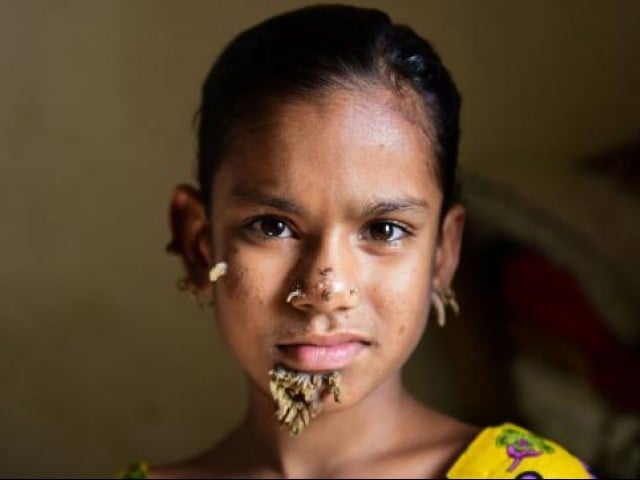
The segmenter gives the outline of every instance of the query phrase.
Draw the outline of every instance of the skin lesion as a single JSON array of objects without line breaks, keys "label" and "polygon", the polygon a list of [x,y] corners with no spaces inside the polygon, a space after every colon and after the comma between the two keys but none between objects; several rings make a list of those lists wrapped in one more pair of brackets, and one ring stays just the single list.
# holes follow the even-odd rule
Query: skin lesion
[{"label": "skin lesion", "polygon": [[292,436],[298,435],[305,428],[309,425],[311,420],[320,414],[322,410],[321,400],[328,395],[332,396],[335,402],[341,402],[341,375],[339,371],[323,373],[311,373],[289,370],[281,365],[269,371],[270,382],[269,386],[271,395],[276,405],[275,415],[279,423],[288,429]]}]

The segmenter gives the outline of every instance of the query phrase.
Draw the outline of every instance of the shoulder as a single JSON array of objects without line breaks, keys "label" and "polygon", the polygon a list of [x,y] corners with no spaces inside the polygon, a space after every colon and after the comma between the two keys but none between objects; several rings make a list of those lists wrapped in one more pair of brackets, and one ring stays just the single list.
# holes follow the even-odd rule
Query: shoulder
[{"label": "shoulder", "polygon": [[557,443],[538,436],[523,428],[513,424],[506,423],[499,426],[486,428],[481,431],[448,471],[447,478],[506,478],[529,479],[552,478],[593,478],[586,465]]}]

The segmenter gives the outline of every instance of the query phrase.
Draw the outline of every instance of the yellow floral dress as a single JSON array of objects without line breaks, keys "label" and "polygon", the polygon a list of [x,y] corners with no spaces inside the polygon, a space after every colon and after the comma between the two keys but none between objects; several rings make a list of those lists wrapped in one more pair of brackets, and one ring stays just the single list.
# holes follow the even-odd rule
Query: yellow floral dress
[{"label": "yellow floral dress", "polygon": [[[446,477],[450,479],[470,478],[495,479],[499,478],[510,479],[538,479],[549,478],[560,479],[564,478],[585,479],[595,478],[590,472],[585,464],[554,442],[535,435],[524,428],[508,423],[495,427],[488,427],[481,431],[448,471]],[[144,462],[137,462],[116,477],[133,479],[148,478],[148,465]]]},{"label": "yellow floral dress", "polygon": [[559,445],[535,435],[524,428],[508,423],[499,426],[486,428],[476,437],[448,471],[446,477],[451,479],[466,478],[476,478],[535,479],[552,478],[556,479],[569,478],[581,479],[594,478],[586,465]]}]

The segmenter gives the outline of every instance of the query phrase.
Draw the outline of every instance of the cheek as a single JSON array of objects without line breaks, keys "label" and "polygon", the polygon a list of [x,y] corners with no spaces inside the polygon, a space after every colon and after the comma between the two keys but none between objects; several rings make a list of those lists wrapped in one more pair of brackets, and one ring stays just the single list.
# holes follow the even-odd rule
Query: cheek
[{"label": "cheek", "polygon": [[223,335],[233,350],[253,349],[254,353],[260,350],[257,346],[262,345],[269,349],[270,337],[276,329],[274,323],[278,322],[278,312],[284,302],[286,278],[282,260],[265,254],[264,250],[244,245],[226,249],[229,269],[216,291],[216,308],[217,320]]},{"label": "cheek", "polygon": [[419,260],[413,260],[385,275],[372,289],[373,302],[380,322],[379,329],[383,341],[396,351],[403,350],[408,346],[413,346],[417,344],[425,326],[428,310],[428,294],[431,283],[430,279],[431,275],[430,263],[424,257]]},{"label": "cheek", "polygon": [[266,303],[267,292],[265,287],[268,276],[258,268],[252,268],[240,259],[236,258],[230,262],[231,267],[227,276],[225,284],[225,291],[226,301],[230,302],[236,309],[247,308],[263,307]]},{"label": "cheek", "polygon": [[[224,323],[228,313],[238,319],[242,318],[242,322],[257,320],[256,315],[250,315],[253,310],[262,309],[267,304],[269,296],[272,295],[269,287],[274,284],[270,281],[270,274],[269,269],[264,262],[259,262],[244,250],[239,248],[232,248],[226,257],[229,265],[229,270],[221,285],[217,296],[222,310],[220,321]],[[238,316],[243,311],[247,313]]]},{"label": "cheek", "polygon": [[273,302],[274,293],[271,288],[273,284],[270,273],[263,263],[255,262],[240,248],[225,257],[229,265],[228,271],[217,286],[215,312],[218,329],[228,348],[244,371],[256,382],[267,379],[266,373],[271,365],[271,349],[272,315],[266,315],[267,305]]},{"label": "cheek", "polygon": [[278,281],[274,276],[274,270],[264,256],[259,253],[258,249],[249,247],[240,240],[235,232],[229,230],[224,233],[221,249],[223,257],[230,267],[220,286],[218,295],[222,304],[229,302],[234,309],[264,307],[271,292]]}]

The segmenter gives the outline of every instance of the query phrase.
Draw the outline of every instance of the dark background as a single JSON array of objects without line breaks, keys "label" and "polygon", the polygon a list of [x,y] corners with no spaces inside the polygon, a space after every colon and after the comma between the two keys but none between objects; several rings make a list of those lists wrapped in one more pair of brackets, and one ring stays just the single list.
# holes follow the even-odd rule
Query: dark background
[{"label": "dark background", "polygon": [[[162,249],[168,239],[167,203],[173,184],[193,179],[194,139],[191,124],[202,80],[216,54],[235,34],[269,15],[311,2],[217,1],[0,1],[0,329],[0,476],[109,475],[132,459],[169,462],[207,448],[235,422],[243,409],[243,381],[220,341],[209,311],[201,311],[175,288],[180,265]],[[384,9],[431,40],[449,66],[464,98],[461,162],[469,220],[462,266],[455,284],[463,311],[442,330],[432,324],[407,370],[407,380],[418,395],[443,410],[482,425],[511,419],[557,440],[593,464],[600,474],[636,476],[640,473],[639,339],[640,257],[639,185],[640,103],[640,1],[400,1],[356,3]]]}]

